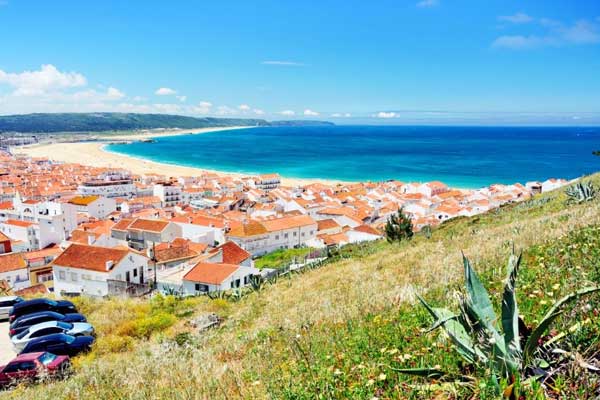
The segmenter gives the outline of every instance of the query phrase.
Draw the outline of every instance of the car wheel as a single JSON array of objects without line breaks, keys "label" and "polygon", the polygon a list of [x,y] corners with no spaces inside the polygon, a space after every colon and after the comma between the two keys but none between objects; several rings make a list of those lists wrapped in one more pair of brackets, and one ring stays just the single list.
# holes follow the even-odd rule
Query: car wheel
[{"label": "car wheel", "polygon": [[59,375],[62,378],[68,378],[72,373],[72,365],[70,361],[66,361],[60,366]]}]

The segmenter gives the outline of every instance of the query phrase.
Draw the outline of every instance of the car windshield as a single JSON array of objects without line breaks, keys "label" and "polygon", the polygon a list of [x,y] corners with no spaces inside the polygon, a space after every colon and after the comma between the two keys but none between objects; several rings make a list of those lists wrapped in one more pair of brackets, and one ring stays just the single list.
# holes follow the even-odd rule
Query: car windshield
[{"label": "car windshield", "polygon": [[16,336],[17,339],[21,339],[23,338],[29,333],[30,329],[29,328],[22,331],[22,332],[17,335]]},{"label": "car windshield", "polygon": [[73,336],[68,335],[64,335],[65,339],[65,341],[67,344],[71,344],[72,343],[75,341],[75,337]]},{"label": "car windshield", "polygon": [[69,330],[73,328],[73,324],[64,322],[57,322],[57,326],[66,330]]},{"label": "car windshield", "polygon": [[47,365],[49,364],[57,358],[57,356],[51,353],[45,352],[47,353],[43,353],[38,359],[43,365]]}]

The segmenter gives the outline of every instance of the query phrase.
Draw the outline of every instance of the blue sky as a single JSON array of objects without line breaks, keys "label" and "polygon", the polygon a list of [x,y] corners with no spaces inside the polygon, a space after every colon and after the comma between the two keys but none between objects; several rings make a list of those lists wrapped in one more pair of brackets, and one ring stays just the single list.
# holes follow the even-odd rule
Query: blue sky
[{"label": "blue sky", "polygon": [[501,123],[600,124],[600,2],[591,0],[519,1],[472,0],[274,1],[58,1],[0,0],[0,114],[70,111],[168,112],[200,116],[236,116],[274,119],[319,118],[342,123]]}]

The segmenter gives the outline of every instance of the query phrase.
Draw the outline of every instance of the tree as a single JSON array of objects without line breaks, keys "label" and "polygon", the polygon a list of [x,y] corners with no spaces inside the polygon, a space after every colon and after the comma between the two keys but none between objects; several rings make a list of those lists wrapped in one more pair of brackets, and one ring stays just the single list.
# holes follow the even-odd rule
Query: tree
[{"label": "tree", "polygon": [[399,242],[399,243],[403,240],[410,240],[414,234],[412,224],[411,217],[403,213],[403,208],[399,208],[397,213],[390,216],[385,226],[385,230],[386,238],[390,243],[395,242]]}]

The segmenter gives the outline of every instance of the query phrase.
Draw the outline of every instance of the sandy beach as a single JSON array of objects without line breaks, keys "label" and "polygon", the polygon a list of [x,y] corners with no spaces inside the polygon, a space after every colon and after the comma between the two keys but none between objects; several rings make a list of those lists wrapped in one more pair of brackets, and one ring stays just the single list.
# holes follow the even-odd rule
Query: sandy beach
[{"label": "sandy beach", "polygon": [[[54,161],[68,163],[74,163],[98,167],[126,169],[135,174],[151,173],[165,175],[171,177],[200,175],[204,172],[212,172],[224,176],[240,177],[248,175],[161,163],[155,162],[105,151],[104,147],[108,142],[118,140],[138,140],[164,136],[170,136],[186,134],[198,134],[235,129],[242,129],[247,127],[210,128],[190,130],[178,130],[143,132],[134,132],[130,134],[122,134],[105,136],[99,135],[95,137],[103,141],[93,142],[53,143],[45,143],[11,149],[16,154],[22,154],[32,157],[48,158]],[[292,187],[305,185],[317,182],[330,184],[344,183],[339,181],[322,179],[306,179],[281,177],[282,185]]]}]

